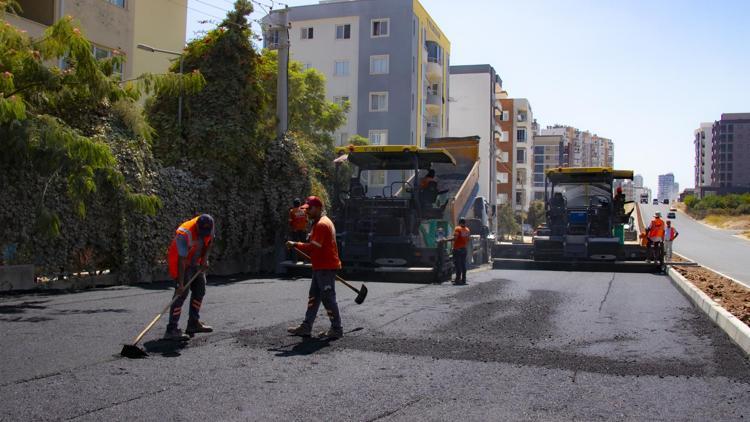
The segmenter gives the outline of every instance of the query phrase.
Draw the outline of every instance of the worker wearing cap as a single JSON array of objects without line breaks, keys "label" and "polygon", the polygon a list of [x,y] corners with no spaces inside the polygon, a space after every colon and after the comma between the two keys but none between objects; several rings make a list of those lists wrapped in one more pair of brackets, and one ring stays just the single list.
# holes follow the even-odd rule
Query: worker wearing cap
[{"label": "worker wearing cap", "polygon": [[202,271],[190,285],[191,298],[186,333],[191,335],[196,333],[213,332],[213,328],[200,322],[199,314],[206,288],[206,281],[205,272],[208,268],[209,263],[208,258],[213,242],[214,234],[214,220],[209,214],[203,214],[181,224],[177,229],[168,250],[168,263],[170,275],[177,283],[174,295],[180,297],[171,305],[169,319],[165,335],[165,339],[181,340],[187,338],[177,326],[182,312],[182,306],[187,296],[185,285],[198,271]]},{"label": "worker wearing cap", "polygon": [[470,229],[466,226],[466,222],[464,218],[460,218],[458,222],[460,224],[454,229],[453,237],[446,239],[446,241],[453,241],[453,255],[456,277],[453,283],[457,285],[466,284],[466,276],[467,270],[466,263],[468,254],[467,249],[468,243],[470,239]]},{"label": "worker wearing cap", "polygon": [[666,222],[666,227],[664,231],[664,247],[665,255],[666,259],[671,260],[672,258],[672,254],[673,248],[672,250],[673,241],[677,238],[679,234],[676,229],[672,227],[672,223],[669,219]]},{"label": "worker wearing cap", "polygon": [[310,336],[321,302],[325,308],[331,323],[330,329],[319,334],[320,336],[335,339],[343,336],[343,332],[339,310],[336,300],[335,287],[336,273],[341,267],[336,241],[336,234],[334,224],[327,216],[323,215],[324,207],[322,200],[315,196],[309,196],[304,206],[309,219],[313,221],[309,242],[287,242],[287,248],[296,248],[310,257],[312,266],[312,279],[309,293],[307,309],[304,321],[300,325],[287,328],[290,334],[306,337]]},{"label": "worker wearing cap", "polygon": [[663,265],[663,252],[665,228],[664,222],[661,218],[661,212],[657,211],[654,216],[654,218],[649,225],[647,229],[648,237],[651,247],[651,255],[655,261],[659,261]]},{"label": "worker wearing cap", "polygon": [[[301,200],[297,197],[293,202],[293,208],[290,209],[288,222],[289,228],[289,241],[302,242],[306,240],[307,234],[308,220],[306,210],[302,208]],[[293,251],[290,252],[293,257]]]}]

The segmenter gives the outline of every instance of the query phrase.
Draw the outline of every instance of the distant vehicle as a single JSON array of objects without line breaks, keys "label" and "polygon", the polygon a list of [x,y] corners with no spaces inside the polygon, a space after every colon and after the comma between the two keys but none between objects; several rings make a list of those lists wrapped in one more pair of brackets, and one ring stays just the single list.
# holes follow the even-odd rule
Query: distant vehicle
[{"label": "distant vehicle", "polygon": [[648,199],[646,198],[641,198],[640,203],[644,204],[648,204]]},{"label": "distant vehicle", "polygon": [[671,211],[667,214],[667,218],[670,219],[676,219],[676,213]]},{"label": "distant vehicle", "polygon": [[675,206],[671,206],[670,209],[670,211],[674,212],[678,210],[677,209]]},{"label": "distant vehicle", "polygon": [[667,204],[667,206],[670,202],[669,199],[664,199],[663,202],[663,204]]},{"label": "distant vehicle", "polygon": [[652,203],[653,205],[657,205],[659,204],[658,199],[653,199]]}]

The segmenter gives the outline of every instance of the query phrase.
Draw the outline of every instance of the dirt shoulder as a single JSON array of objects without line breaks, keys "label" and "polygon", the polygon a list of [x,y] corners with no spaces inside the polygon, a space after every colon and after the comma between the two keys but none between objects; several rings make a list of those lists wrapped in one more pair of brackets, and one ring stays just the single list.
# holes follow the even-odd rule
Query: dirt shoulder
[{"label": "dirt shoulder", "polygon": [[[720,305],[750,327],[750,289],[703,267],[699,266],[693,267],[686,267],[674,266],[676,270]],[[684,259],[675,254],[674,260],[679,261],[684,261]]]},{"label": "dirt shoulder", "polygon": [[[699,221],[716,228],[730,230],[736,230],[741,231],[741,235],[750,241],[750,215],[737,215],[739,216],[716,214],[709,214],[704,218],[699,220]],[[684,205],[679,208],[685,213]]]}]

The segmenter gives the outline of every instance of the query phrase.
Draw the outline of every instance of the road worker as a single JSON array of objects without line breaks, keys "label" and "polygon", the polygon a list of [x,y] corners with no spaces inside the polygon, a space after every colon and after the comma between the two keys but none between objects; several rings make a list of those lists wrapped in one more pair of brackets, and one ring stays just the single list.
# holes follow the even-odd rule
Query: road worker
[{"label": "road worker", "polygon": [[331,323],[330,329],[320,333],[320,337],[331,339],[341,338],[343,334],[340,314],[336,299],[335,287],[336,273],[341,267],[336,241],[336,234],[334,224],[327,216],[323,215],[324,205],[321,199],[315,196],[309,196],[304,206],[309,219],[313,221],[312,230],[308,242],[299,242],[287,241],[287,248],[299,250],[310,257],[312,266],[312,279],[309,291],[307,309],[304,321],[299,326],[289,327],[287,331],[291,334],[304,337],[309,337],[321,303],[326,310]]},{"label": "road worker", "polygon": [[433,169],[429,169],[427,173],[420,181],[419,187],[422,191],[423,190],[427,189],[432,182],[436,182],[435,170]]},{"label": "road worker", "polygon": [[657,211],[647,229],[648,237],[650,244],[650,256],[653,258],[654,262],[658,261],[663,267],[664,257],[664,238],[665,226],[664,222],[661,218],[661,212]]},{"label": "road worker", "polygon": [[181,224],[177,229],[168,250],[168,264],[170,275],[177,283],[174,295],[179,297],[171,307],[165,338],[173,340],[183,340],[188,338],[178,327],[183,305],[188,293],[185,285],[196,273],[200,272],[190,286],[191,297],[186,334],[191,335],[198,333],[212,332],[213,328],[200,321],[199,315],[206,288],[206,274],[209,264],[208,258],[213,244],[214,232],[214,220],[209,214],[203,214]]},{"label": "road worker", "polygon": [[[297,197],[293,202],[293,207],[289,211],[289,217],[288,221],[289,229],[289,240],[295,242],[304,242],[307,236],[308,220],[306,211],[302,207],[301,200]],[[294,258],[296,254],[292,250],[289,257]]]},{"label": "road worker", "polygon": [[453,256],[456,276],[452,284],[459,285],[466,284],[467,263],[468,251],[468,244],[470,239],[471,231],[466,225],[466,221],[463,217],[458,220],[459,225],[455,229],[452,237],[445,240],[453,242]]},{"label": "road worker", "polygon": [[672,260],[673,242],[679,235],[679,232],[672,226],[672,222],[668,219],[666,222],[666,227],[664,231],[664,253],[667,260]]}]

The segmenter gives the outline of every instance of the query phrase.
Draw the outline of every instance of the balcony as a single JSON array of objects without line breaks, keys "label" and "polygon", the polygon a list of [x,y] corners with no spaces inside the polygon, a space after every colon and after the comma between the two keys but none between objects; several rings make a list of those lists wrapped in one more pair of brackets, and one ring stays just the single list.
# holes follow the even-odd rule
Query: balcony
[{"label": "balcony", "polygon": [[431,120],[426,122],[427,129],[426,134],[426,138],[439,138],[443,136],[441,124],[439,121]]},{"label": "balcony", "polygon": [[440,82],[443,78],[443,68],[442,63],[439,63],[436,58],[430,57],[429,56],[427,66],[427,77],[429,81],[433,82]]},{"label": "balcony", "polygon": [[428,88],[426,98],[426,107],[428,115],[439,115],[443,106],[443,98],[441,94]]}]

